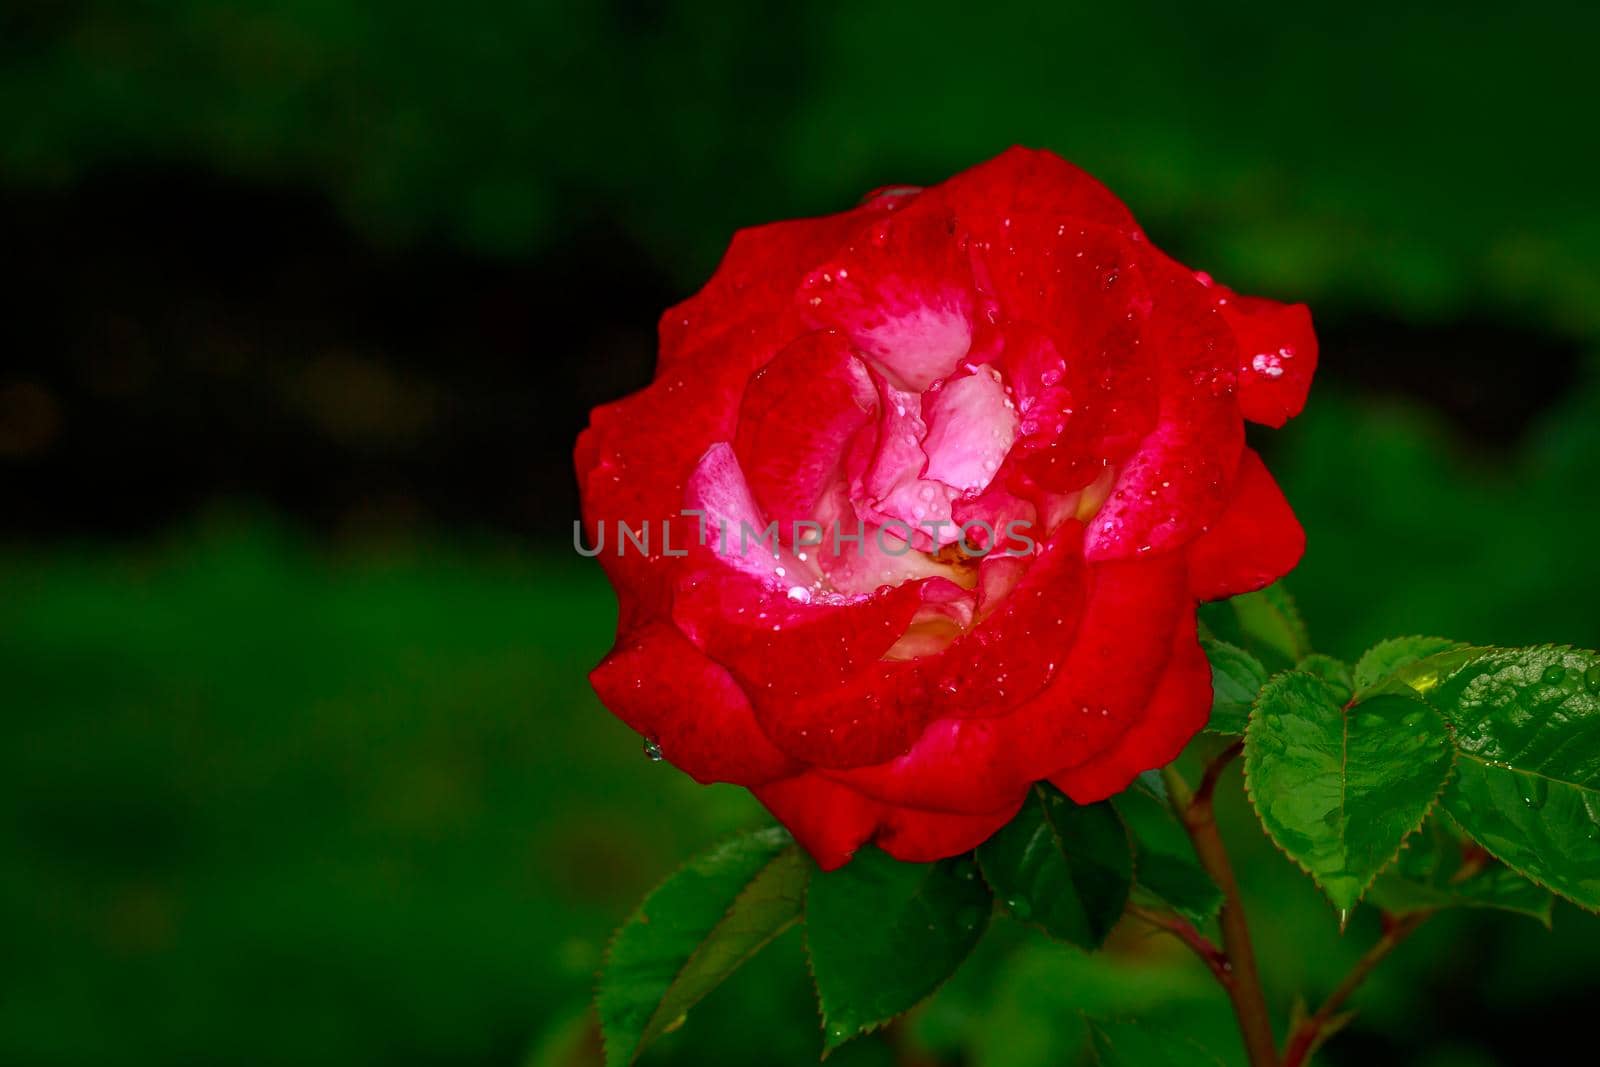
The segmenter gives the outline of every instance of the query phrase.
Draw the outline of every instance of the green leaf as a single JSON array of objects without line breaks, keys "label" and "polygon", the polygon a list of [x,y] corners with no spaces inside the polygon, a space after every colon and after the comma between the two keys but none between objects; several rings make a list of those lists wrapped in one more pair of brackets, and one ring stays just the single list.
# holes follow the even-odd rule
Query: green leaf
[{"label": "green leaf", "polygon": [[1466,833],[1513,870],[1590,910],[1600,910],[1600,656],[1593,652],[1546,646],[1526,649],[1461,649],[1416,661],[1396,675],[1448,718],[1455,729],[1457,775],[1442,799],[1445,808]]},{"label": "green leaf", "polygon": [[1356,665],[1353,679],[1355,688],[1359,693],[1371,689],[1403,667],[1422,659],[1462,647],[1458,642],[1443,638],[1420,636],[1411,636],[1386,640],[1374,646],[1361,656]]},{"label": "green leaf", "polygon": [[1138,782],[1110,801],[1127,827],[1134,843],[1134,896],[1144,902],[1167,907],[1199,926],[1216,915],[1223,901],[1221,892],[1199,863],[1189,837],[1164,799]]},{"label": "green leaf", "polygon": [[1221,1067],[1221,1061],[1189,1039],[1141,1023],[1104,1020],[1088,1020],[1092,1061],[1100,1067],[1203,1067],[1207,1064]]},{"label": "green leaf", "polygon": [[1406,837],[1420,826],[1448,780],[1453,755],[1446,723],[1438,712],[1413,696],[1382,694],[1352,708],[1343,707],[1335,688],[1313,676],[1292,671],[1271,680],[1259,696],[1246,737],[1245,786],[1266,830],[1277,845],[1312,876],[1344,918],[1374,879],[1395,857]]},{"label": "green leaf", "polygon": [[1213,707],[1206,729],[1214,733],[1241,735],[1244,731],[1251,706],[1267,677],[1267,672],[1258,659],[1240,647],[1215,638],[1202,638],[1201,643],[1212,669],[1213,685]]},{"label": "green leaf", "polygon": [[1052,936],[1091,950],[1099,947],[1123,913],[1129,895],[1133,865],[1133,851],[1128,832],[1110,803],[1079,806],[1051,787],[1038,787],[1016,817],[980,847],[977,856],[985,877],[1007,909],[1019,919],[1036,926]]},{"label": "green leaf", "polygon": [[783,829],[771,828],[739,836],[690,861],[653,890],[613,939],[596,996],[609,1067],[629,1064],[657,1037],[673,1028],[686,1012],[755,953],[799,919],[810,862]]},{"label": "green leaf", "polygon": [[[1409,842],[1394,865],[1379,875],[1367,897],[1386,912],[1398,915],[1456,907],[1491,908],[1526,915],[1550,927],[1553,895],[1496,861],[1486,860],[1482,866],[1464,864],[1464,842],[1435,816]],[[1479,850],[1477,859],[1484,860],[1484,854]]]},{"label": "green leaf", "polygon": [[1354,690],[1353,680],[1350,665],[1328,654],[1314,653],[1302,659],[1296,666],[1295,670],[1317,677],[1333,686],[1338,693],[1341,702],[1349,700]]},{"label": "green leaf", "polygon": [[919,1003],[954,973],[981,937],[992,913],[992,898],[970,854],[930,864],[900,863],[875,848],[866,848],[842,869],[813,875],[806,896],[806,943],[823,1017],[826,1050],[831,1051],[861,1033],[875,1029]]},{"label": "green leaf", "polygon": [[1230,601],[1239,625],[1242,646],[1256,655],[1271,669],[1290,667],[1312,653],[1308,631],[1291,596],[1280,582],[1259,591],[1234,597]]}]

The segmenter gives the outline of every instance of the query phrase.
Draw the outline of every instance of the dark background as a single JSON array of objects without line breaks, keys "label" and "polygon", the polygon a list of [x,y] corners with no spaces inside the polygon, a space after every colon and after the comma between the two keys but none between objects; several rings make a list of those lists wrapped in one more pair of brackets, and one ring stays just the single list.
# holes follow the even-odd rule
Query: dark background
[{"label": "dark background", "polygon": [[[594,1056],[583,1010],[608,931],[672,864],[760,812],[739,790],[702,788],[639,755],[638,739],[598,708],[583,675],[608,647],[613,605],[599,569],[572,556],[570,446],[589,409],[650,379],[655,317],[704,281],[734,227],[847,207],[872,186],[935,181],[1017,142],[1053,148],[1108,182],[1164,248],[1242,291],[1311,303],[1324,359],[1308,412],[1260,443],[1309,531],[1311,549],[1292,582],[1322,649],[1349,657],[1384,635],[1429,631],[1478,642],[1599,644],[1600,212],[1594,5],[1453,5],[1428,14],[1385,5],[909,5],[423,4],[405,0],[5,0],[0,15],[0,490],[0,1061],[24,1064],[586,1064]],[[1323,1054],[1330,1065],[1534,1063],[1529,1035],[1584,1035],[1600,972],[1600,919],[1559,906],[1553,935],[1514,916],[1450,915],[1405,947],[1360,1000],[1362,1017]],[[1076,1010],[1137,1016],[1199,1035],[1228,1061],[1239,1057],[1222,998],[1182,950],[1129,929],[1096,959],[1004,935],[907,1026],[839,1053],[844,1062],[1020,1067],[1073,1062],[1057,1037]],[[1374,933],[1364,913],[1341,940],[1325,905],[1230,798],[1228,838],[1241,854],[1275,1010],[1325,992]],[[713,997],[652,1058],[677,1063],[814,1063],[820,1042],[798,945],[789,938]]]}]

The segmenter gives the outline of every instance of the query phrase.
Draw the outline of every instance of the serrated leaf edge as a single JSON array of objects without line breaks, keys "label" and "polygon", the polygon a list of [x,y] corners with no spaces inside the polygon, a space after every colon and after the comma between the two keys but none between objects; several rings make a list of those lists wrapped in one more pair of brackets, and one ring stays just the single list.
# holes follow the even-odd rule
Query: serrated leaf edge
[{"label": "serrated leaf edge", "polygon": [[[958,964],[925,994],[910,1005],[898,1012],[865,1025],[833,1044],[828,1031],[827,1012],[816,976],[808,922],[804,924],[803,944],[805,964],[818,1005],[819,1027],[823,1041],[823,1051],[820,1058],[824,1061],[836,1050],[860,1037],[872,1034],[925,1004],[941,991],[964,965],[992,924],[998,898],[979,864],[975,851],[963,854],[970,856],[979,877],[990,891],[990,910],[982,919],[983,928]],[[807,915],[811,886],[818,872],[814,868],[807,880],[806,898],[802,905],[802,917]]]},{"label": "serrated leaf edge", "polygon": [[[1248,758],[1243,761],[1242,775],[1246,795],[1265,835],[1274,847],[1309,877],[1336,911],[1341,911],[1341,932],[1347,924],[1348,917],[1362,902],[1378,876],[1391,867],[1409,841],[1437,809],[1446,790],[1455,778],[1455,767],[1458,751],[1453,742],[1454,726],[1446,715],[1430,703],[1420,701],[1439,717],[1451,739],[1449,746],[1450,761],[1443,779],[1416,824],[1402,835],[1393,853],[1381,864],[1377,866],[1360,889],[1348,908],[1340,910],[1328,895],[1328,891],[1315,873],[1281,844],[1267,825],[1256,797]],[[1251,728],[1255,726],[1262,696],[1279,679],[1291,674],[1300,674],[1332,690],[1330,684],[1317,676],[1295,670],[1288,670],[1272,676],[1262,688],[1252,706],[1246,729],[1246,749],[1247,755]],[[1353,698],[1350,704],[1341,706],[1341,715],[1355,706]]]},{"label": "serrated leaf edge", "polygon": [[[799,852],[799,845],[793,843],[770,859],[745,885],[736,895],[717,923],[712,926],[707,936],[686,958],[667,986],[668,992],[673,988],[705,950],[711,938],[733,915],[757,881],[777,864]],[[743,953],[729,970],[730,975],[802,920],[805,890],[803,888],[797,913]],[[635,1062],[644,1049],[667,1032],[664,1028],[652,1035],[651,1030],[661,1013],[663,1005],[659,1004],[646,1023],[638,1046],[629,1062]],[[708,990],[687,1004],[685,1011],[693,1007],[712,991]]]},{"label": "serrated leaf edge", "polygon": [[[1463,642],[1459,648],[1442,652],[1407,665],[1412,667],[1439,656],[1456,654],[1470,650],[1479,651],[1478,655],[1464,662],[1454,671],[1422,690],[1417,690],[1407,682],[1402,683],[1443,717],[1454,734],[1455,724],[1449,712],[1430,701],[1427,694],[1486,656],[1499,652],[1526,652],[1548,650],[1563,654],[1582,652],[1594,655],[1595,651],[1568,644],[1547,643],[1525,646],[1475,646]],[[1445,803],[1442,809],[1463,832],[1498,861],[1528,881],[1580,909],[1591,914],[1600,914],[1600,907],[1578,901],[1502,856],[1488,844],[1482,841],[1460,822]],[[1577,784],[1540,775],[1550,781],[1568,785]]]},{"label": "serrated leaf edge", "polygon": [[[1460,651],[1471,646],[1469,642],[1428,634],[1408,634],[1383,639],[1364,650],[1350,665],[1354,696],[1358,700],[1371,695],[1376,688],[1392,678],[1400,670],[1437,655]],[[1414,660],[1373,681],[1368,687],[1362,688],[1355,685],[1356,675],[1362,663],[1368,656],[1381,647],[1399,642],[1422,640],[1449,642],[1453,647]]]},{"label": "serrated leaf edge", "polygon": [[[793,845],[793,837],[781,826],[767,826],[749,830],[740,831],[723,836],[680,863],[654,883],[631,912],[618,924],[609,937],[599,966],[594,976],[590,999],[600,1030],[602,1061],[610,1065],[609,1036],[598,1008],[605,976],[611,965],[613,953],[624,930],[642,917],[652,897],[668,883],[689,869],[692,865],[718,850],[739,840],[760,835],[774,835],[786,839]],[[644,1045],[642,1041],[631,1053],[625,1063],[632,1064],[643,1051]],[[728,918],[726,912],[712,929]],[[782,849],[772,859],[782,854]]]}]

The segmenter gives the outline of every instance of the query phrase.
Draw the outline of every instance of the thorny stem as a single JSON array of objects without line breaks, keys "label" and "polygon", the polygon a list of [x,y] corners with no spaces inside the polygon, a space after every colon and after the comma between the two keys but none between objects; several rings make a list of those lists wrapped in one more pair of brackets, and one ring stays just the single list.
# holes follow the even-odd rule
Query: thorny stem
[{"label": "thorny stem", "polygon": [[1200,862],[1222,892],[1225,900],[1218,916],[1230,979],[1224,984],[1234,1010],[1251,1067],[1279,1067],[1278,1054],[1236,878],[1215,822],[1211,797],[1223,769],[1242,751],[1242,741],[1230,745],[1207,767],[1199,790],[1193,792],[1173,765],[1161,770],[1172,808],[1188,832]]},{"label": "thorny stem", "polygon": [[1280,1067],[1301,1067],[1343,1005],[1379,963],[1384,959],[1429,916],[1429,912],[1420,912],[1399,918],[1385,915],[1383,935],[1357,962],[1339,985],[1313,1014],[1302,1021],[1288,1038]]}]

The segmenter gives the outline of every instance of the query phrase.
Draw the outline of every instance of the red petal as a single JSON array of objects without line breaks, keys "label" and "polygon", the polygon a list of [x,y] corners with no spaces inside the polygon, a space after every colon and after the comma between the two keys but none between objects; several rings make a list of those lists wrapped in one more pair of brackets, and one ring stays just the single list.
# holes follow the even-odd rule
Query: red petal
[{"label": "red petal", "polygon": [[965,853],[979,846],[1014,817],[1025,799],[1025,795],[998,811],[977,815],[963,815],[931,812],[908,808],[889,808],[874,840],[883,850],[898,860],[915,863],[930,862]]},{"label": "red petal", "polygon": [[1305,547],[1305,534],[1279,487],[1257,453],[1246,448],[1231,487],[1232,497],[1224,513],[1208,532],[1195,541],[1189,552],[1192,593],[1197,600],[1219,599],[1259,589],[1284,576],[1299,562]]},{"label": "red petal", "polygon": [[858,793],[811,772],[755,788],[753,794],[793,835],[823,870],[832,870],[844,865],[873,834],[884,806]]},{"label": "red petal", "polygon": [[866,224],[852,243],[809,273],[801,284],[798,307],[805,319],[816,327],[840,329],[897,387],[918,392],[955,370],[968,351],[974,330],[972,281],[966,255],[952,236],[953,218],[937,200],[925,194],[915,197],[907,207]]},{"label": "red petal", "polygon": [[667,759],[702,783],[729,782],[745,786],[758,785],[795,772],[800,768],[773,746],[757,726],[747,698],[730,674],[700,653],[668,623],[654,623],[625,636],[589,677],[603,704],[640,734],[656,742]]},{"label": "red petal", "polygon": [[1246,419],[1277,428],[1303,409],[1318,359],[1318,345],[1308,308],[1304,304],[1285,305],[1261,298],[1241,297],[1222,289],[1218,305],[1235,334],[1239,353],[1239,405]]},{"label": "red petal", "polygon": [[820,690],[807,691],[775,682],[772,690],[753,690],[757,720],[766,734],[781,749],[818,768],[839,769],[881,763],[907,750],[923,729],[935,706],[924,668],[916,660],[876,662],[840,684]]},{"label": "red petal", "polygon": [[1095,178],[1052,152],[1015,146],[991,160],[971,168],[930,190],[962,213],[1005,213],[1059,216],[1137,232],[1137,226],[1127,207]]},{"label": "red petal", "polygon": [[1060,656],[1051,686],[1022,706],[1005,703],[994,718],[942,719],[930,725],[904,755],[877,766],[832,772],[833,778],[893,805],[973,814],[992,811],[1015,799],[1033,782],[1107,748],[1140,720],[1172,653],[1172,637],[1185,613],[1193,617],[1181,558],[1169,556],[1158,560],[1102,564],[1091,568],[1091,592],[1072,648],[1052,648],[1050,642],[1035,642],[1034,651],[1018,654]]},{"label": "red petal", "polygon": [[688,573],[680,585],[673,606],[673,618],[692,641],[746,682],[752,694],[778,687],[804,693],[834,687],[880,660],[904,632],[922,603],[922,583],[910,582],[865,596],[847,597],[821,593],[809,600],[788,597],[784,592],[747,575],[724,568],[708,568]]},{"label": "red petal", "polygon": [[1009,742],[1010,725],[1005,717],[985,719],[942,719],[929,725],[906,754],[875,766],[825,772],[830,778],[885,802],[930,811],[976,814],[997,810],[1014,801],[1020,801],[1033,781],[1019,767]]},{"label": "red petal", "polygon": [[936,665],[939,691],[945,696],[942,714],[985,717],[1005,714],[1042,689],[1067,660],[1084,607],[1088,581],[1082,554],[1082,524],[1068,523],[1037,549],[1020,581],[975,628],[953,644]]},{"label": "red petal", "polygon": [[861,846],[872,840],[896,859],[906,862],[930,862],[967,852],[982,843],[1015,815],[1026,794],[994,811],[971,815],[943,813],[884,805],[823,776],[811,772],[753,789],[753,793],[807,850],[824,871],[844,866]]},{"label": "red petal", "polygon": [[1206,418],[1203,423],[1177,418],[1165,420],[1148,436],[1118,476],[1116,487],[1090,524],[1085,552],[1091,560],[1121,559],[1166,552],[1196,538],[1221,512],[1227,500],[1227,476],[1243,444],[1243,428],[1236,414],[1223,411],[1221,418]]},{"label": "red petal", "polygon": [[1150,697],[1172,652],[1172,636],[1186,617],[1193,618],[1193,606],[1186,589],[1186,569],[1180,555],[1092,565],[1087,607],[1071,651],[1049,688],[1011,715],[1008,741],[1016,747],[1016,761],[1031,782],[1104,750],[1141,721]]},{"label": "red petal", "polygon": [[934,710],[920,662],[882,659],[913,623],[926,598],[945,588],[960,590],[940,578],[908,583],[864,597],[821,595],[808,602],[793,600],[744,575],[721,570],[696,573],[681,585],[672,614],[679,627],[713,659],[727,666],[749,695],[762,730],[783,750],[816,765],[839,767],[867,765],[888,759],[908,748]]},{"label": "red petal", "polygon": [[1155,307],[1146,326],[1145,341],[1158,352],[1161,402],[1157,424],[1123,468],[1111,496],[1091,524],[1087,549],[1090,559],[1123,559],[1146,553],[1158,554],[1194,539],[1219,516],[1227,500],[1227,487],[1244,443],[1243,425],[1232,395],[1233,377],[1217,378],[1236,358],[1233,338],[1204,287],[1191,274],[1160,256],[1147,262]]},{"label": "red petal", "polygon": [[984,241],[983,261],[1008,324],[1004,363],[1016,391],[1022,437],[1017,462],[1036,484],[1059,493],[1077,489],[1096,478],[1106,462],[1120,462],[1150,429],[1158,413],[1158,360],[1163,350],[1146,338],[1150,298],[1147,284],[1125,239],[1101,229],[1046,224],[1048,232],[1014,236],[1010,241]]},{"label": "red petal", "polygon": [[[681,517],[686,483],[710,445],[729,439],[747,374],[726,352],[706,353],[693,374],[670,374],[631,396],[593,409],[589,428],[580,436],[575,455],[582,495],[587,546],[594,546],[602,535],[605,545],[599,557],[618,592],[623,626],[666,611],[678,560],[664,554],[660,523],[671,522],[670,548],[678,553],[696,537],[695,525]],[[648,523],[650,550],[648,556],[619,541],[623,524],[637,533]]]},{"label": "red petal", "polygon": [[838,251],[869,221],[886,213],[882,206],[863,206],[847,212],[816,218],[782,221],[736,231],[716,272],[699,292],[665,312],[660,319],[660,374],[699,364],[701,350],[712,343],[738,341],[732,348],[744,357],[746,372],[760,366],[778,347],[805,331],[794,303],[795,292],[810,269]]},{"label": "red petal", "polygon": [[1125,789],[1139,773],[1170,764],[1208,720],[1212,697],[1210,666],[1195,637],[1195,625],[1192,614],[1186,618],[1175,637],[1172,658],[1140,720],[1110,749],[1079,765],[1053,775],[1050,780],[1081,805],[1101,800]]},{"label": "red petal", "polygon": [[853,436],[871,422],[878,396],[865,366],[854,356],[847,341],[840,334],[809,333],[787,347],[751,378],[739,416],[735,450],[747,474],[752,491],[768,516],[782,523],[786,537],[794,520],[813,520],[819,498],[830,485],[843,479],[843,461]]}]

